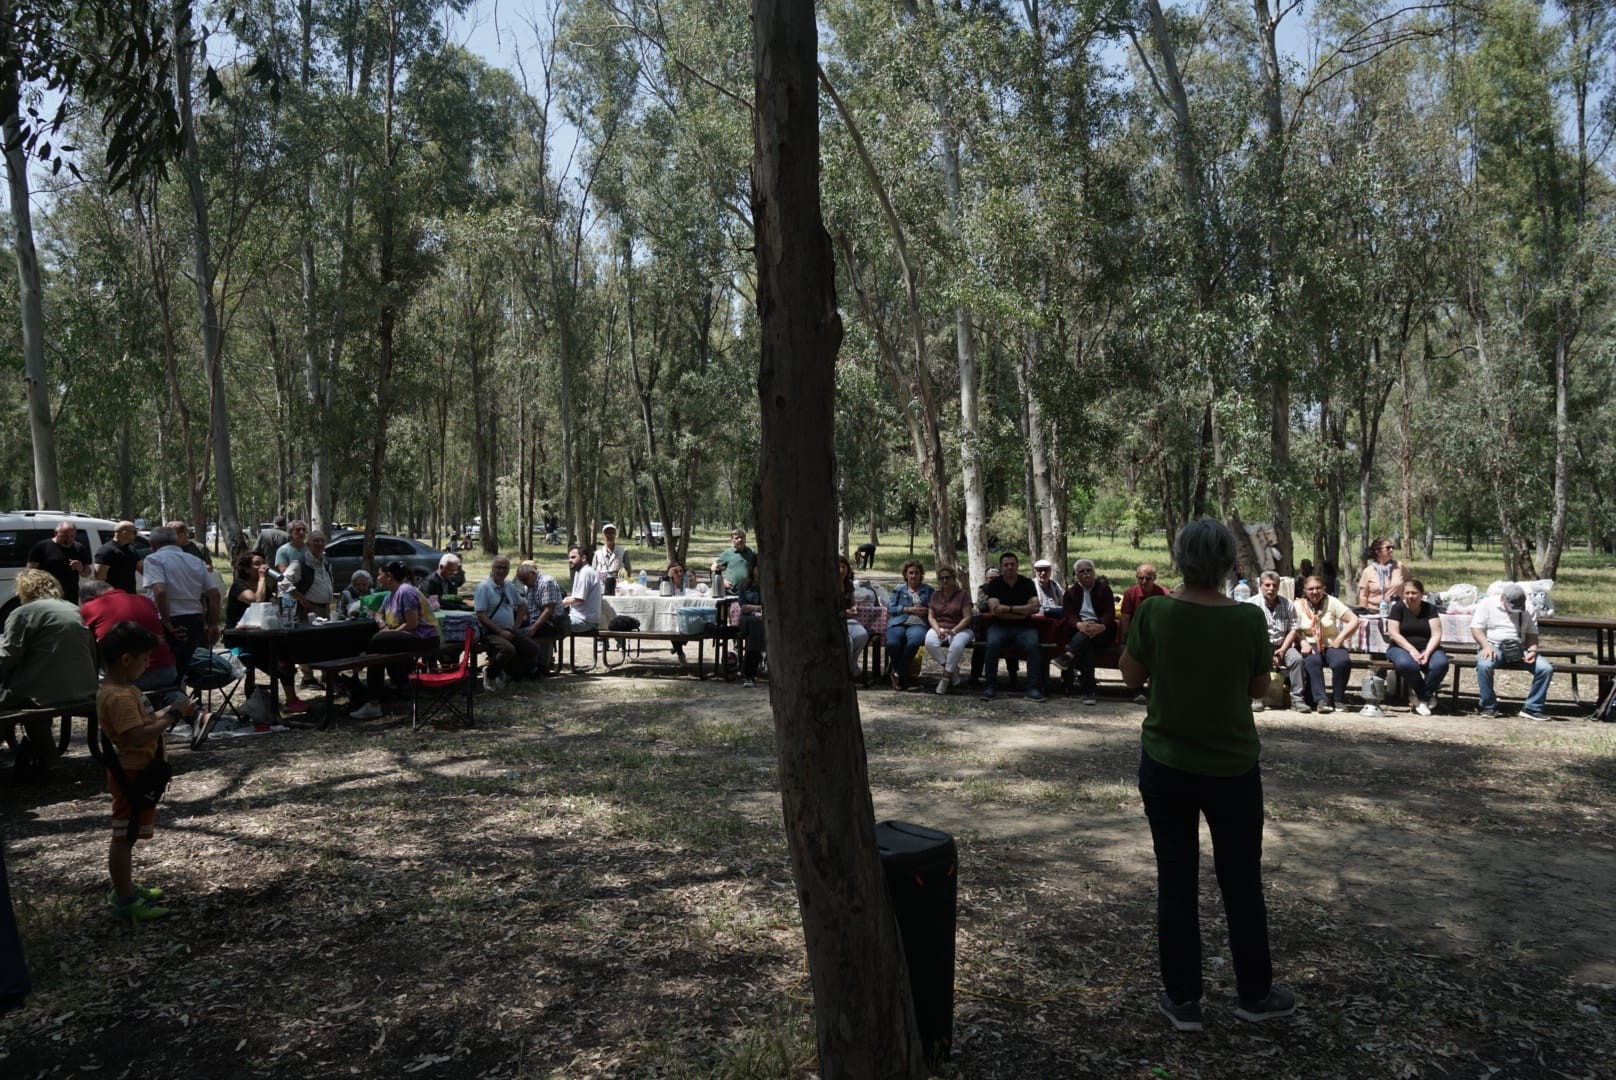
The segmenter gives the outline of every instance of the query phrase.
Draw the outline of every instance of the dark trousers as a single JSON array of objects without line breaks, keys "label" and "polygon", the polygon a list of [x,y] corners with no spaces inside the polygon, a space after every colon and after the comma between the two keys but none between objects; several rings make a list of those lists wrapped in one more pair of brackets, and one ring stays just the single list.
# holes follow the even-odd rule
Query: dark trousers
[{"label": "dark trousers", "polygon": [[518,631],[509,639],[490,633],[484,633],[482,643],[487,653],[489,672],[496,675],[513,673],[518,677],[526,676],[538,666],[541,660],[542,648],[538,642]]},{"label": "dark trousers", "polygon": [[205,620],[202,614],[170,616],[177,632],[183,632],[185,636],[181,638],[178,633],[170,634],[165,633],[175,657],[178,670],[182,676],[189,667],[193,651],[199,648],[208,649]]},{"label": "dark trousers", "polygon": [[1044,659],[1036,627],[1029,622],[1012,622],[996,621],[988,629],[985,650],[985,677],[987,686],[997,688],[999,653],[1007,643],[1021,651],[1027,660],[1029,690],[1041,690],[1044,678]]},{"label": "dark trousers", "polygon": [[1114,626],[1105,629],[1098,635],[1092,638],[1080,632],[1074,632],[1066,651],[1072,657],[1079,691],[1092,691],[1097,687],[1096,673],[1096,654],[1111,647],[1116,638],[1116,630]]},{"label": "dark trousers", "polygon": [[892,671],[904,682],[908,680],[915,656],[924,643],[927,626],[911,616],[908,622],[898,625],[888,625],[886,632],[886,642]]},{"label": "dark trousers", "polygon": [[370,666],[367,670],[367,700],[379,699],[383,691],[385,677],[390,674],[396,687],[403,687],[414,664],[414,655],[428,651],[438,644],[437,639],[420,637],[401,630],[381,630],[371,637],[364,651],[370,654],[400,654],[401,658],[395,663]]},{"label": "dark trousers", "polygon": [[1351,658],[1347,650],[1339,648],[1329,648],[1322,651],[1316,648],[1303,657],[1304,669],[1306,671],[1311,702],[1316,706],[1326,700],[1323,672],[1327,666],[1332,674],[1331,685],[1334,696],[1333,703],[1338,706],[1345,705],[1347,687],[1350,676]]},{"label": "dark trousers", "polygon": [[749,679],[755,678],[765,647],[765,622],[762,614],[751,612],[741,614],[739,627],[744,645],[743,652],[742,669],[743,677]]},{"label": "dark trousers", "polygon": [[3,845],[0,843],[0,1013],[21,1004],[23,998],[31,989],[30,981],[10,895]]},{"label": "dark trousers", "polygon": [[1261,1000],[1271,990],[1272,970],[1261,871],[1263,816],[1262,784],[1258,765],[1238,777],[1210,777],[1186,772],[1159,763],[1142,752],[1138,783],[1151,829],[1158,870],[1158,936],[1162,985],[1175,1004],[1198,1000],[1202,995],[1201,943],[1198,913],[1199,819],[1204,813],[1211,834],[1215,872],[1224,905],[1238,993],[1243,1000]]}]

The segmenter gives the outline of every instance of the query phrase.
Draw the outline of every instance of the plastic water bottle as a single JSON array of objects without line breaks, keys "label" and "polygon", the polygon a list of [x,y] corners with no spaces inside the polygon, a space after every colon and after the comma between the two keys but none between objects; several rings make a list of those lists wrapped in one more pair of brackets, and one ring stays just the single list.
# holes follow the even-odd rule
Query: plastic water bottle
[{"label": "plastic water bottle", "polygon": [[1245,602],[1249,600],[1251,596],[1251,591],[1246,579],[1242,578],[1238,582],[1233,591],[1232,598],[1238,602]]},{"label": "plastic water bottle", "polygon": [[648,586],[648,576],[645,570],[642,568],[638,576],[638,583],[642,593],[646,591]]},{"label": "plastic water bottle", "polygon": [[1388,619],[1389,613],[1389,602],[1383,597],[1379,604],[1379,616],[1383,623]]},{"label": "plastic water bottle", "polygon": [[282,579],[279,588],[279,604],[280,616],[283,627],[289,628],[295,623],[296,602],[292,594],[292,589],[290,580]]}]

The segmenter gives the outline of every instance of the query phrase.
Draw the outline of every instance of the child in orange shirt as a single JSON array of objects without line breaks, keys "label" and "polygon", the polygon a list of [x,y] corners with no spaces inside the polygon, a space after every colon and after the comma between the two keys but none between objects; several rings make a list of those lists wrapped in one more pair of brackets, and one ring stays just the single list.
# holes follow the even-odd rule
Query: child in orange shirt
[{"label": "child in orange shirt", "polygon": [[112,797],[112,833],[109,844],[108,867],[114,891],[108,899],[116,916],[134,921],[148,921],[168,916],[170,909],[156,904],[163,890],[134,884],[132,877],[132,852],[136,836],[131,834],[130,817],[136,814],[138,838],[151,839],[156,816],[155,805],[134,807],[124,787],[135,784],[143,771],[155,761],[163,760],[163,735],[179,718],[190,715],[196,706],[188,698],[153,713],[134,682],[146,670],[151,652],[157,644],[156,636],[135,622],[122,622],[110,629],[99,642],[106,675],[97,696],[98,725],[116,747],[121,779],[108,768],[108,782]]}]

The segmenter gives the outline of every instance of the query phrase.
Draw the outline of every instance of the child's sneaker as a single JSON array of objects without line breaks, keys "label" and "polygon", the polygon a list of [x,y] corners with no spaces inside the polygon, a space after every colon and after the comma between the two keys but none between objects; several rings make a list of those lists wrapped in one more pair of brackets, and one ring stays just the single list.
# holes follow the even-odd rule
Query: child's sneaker
[{"label": "child's sneaker", "polygon": [[[133,890],[136,898],[148,901],[157,901],[163,897],[165,891],[161,888],[135,884]],[[115,890],[109,890],[107,894],[108,904],[117,906],[118,900]]]},{"label": "child's sneaker", "polygon": [[169,916],[171,910],[137,894],[126,903],[113,896],[111,905],[113,916],[133,922],[153,921]]}]

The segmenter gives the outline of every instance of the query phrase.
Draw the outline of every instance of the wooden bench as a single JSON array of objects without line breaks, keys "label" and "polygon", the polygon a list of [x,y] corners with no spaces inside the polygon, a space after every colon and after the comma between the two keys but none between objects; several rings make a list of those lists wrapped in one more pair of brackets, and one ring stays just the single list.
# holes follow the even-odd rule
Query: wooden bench
[{"label": "wooden bench", "polygon": [[[319,725],[319,730],[328,730],[335,720],[335,691],[336,677],[341,673],[367,671],[373,667],[423,659],[457,662],[464,647],[464,642],[456,642],[418,653],[368,653],[347,657],[312,662],[307,666],[321,675],[324,683],[324,714]],[[474,642],[471,654],[471,669],[468,677],[475,681],[477,674],[477,658],[480,651],[480,642]]]},{"label": "wooden bench", "polygon": [[91,698],[49,706],[28,707],[0,712],[0,734],[9,748],[16,754],[21,743],[17,728],[29,722],[59,720],[60,724],[56,745],[58,755],[66,752],[71,742],[72,720],[76,717],[87,718],[92,733],[96,730],[97,722],[96,698]]},{"label": "wooden bench", "polygon": [[[695,673],[699,679],[705,679],[705,645],[710,640],[715,643],[715,674],[721,673],[722,657],[719,645],[720,637],[713,633],[693,635],[675,632],[640,631],[618,631],[602,629],[595,632],[594,650],[599,662],[608,670],[615,670],[627,664],[630,658],[629,644],[634,644],[633,658],[638,659],[642,654],[640,644],[646,642],[665,642],[677,649],[682,663],[684,646],[694,641],[697,645],[698,657]],[[615,650],[618,658],[614,664],[612,657]]]}]

